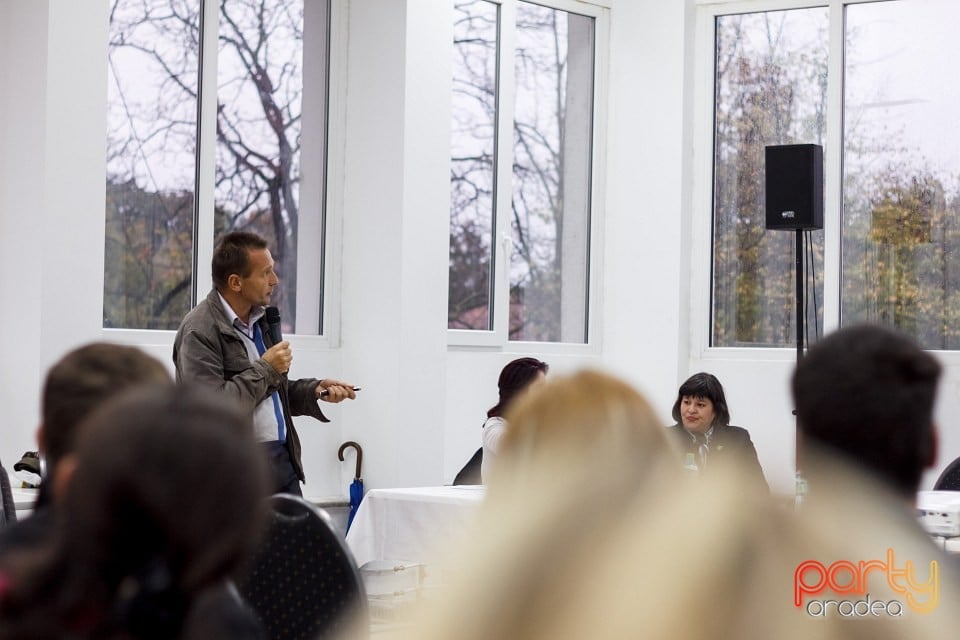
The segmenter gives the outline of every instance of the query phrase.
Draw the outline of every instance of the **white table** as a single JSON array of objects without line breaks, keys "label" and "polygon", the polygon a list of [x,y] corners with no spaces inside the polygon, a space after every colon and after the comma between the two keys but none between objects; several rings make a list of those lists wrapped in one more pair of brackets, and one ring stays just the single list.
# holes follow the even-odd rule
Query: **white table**
[{"label": "white table", "polygon": [[32,513],[34,503],[39,493],[39,489],[31,488],[13,487],[12,492],[18,520],[26,517]]},{"label": "white table", "polygon": [[931,537],[937,547],[943,550],[949,554],[960,555],[960,538],[952,537],[954,538],[945,538],[941,536],[934,536]]},{"label": "white table", "polygon": [[369,490],[363,500],[345,539],[359,567],[372,560],[387,560],[428,564],[467,530],[484,496],[484,486],[445,486],[431,487]]}]

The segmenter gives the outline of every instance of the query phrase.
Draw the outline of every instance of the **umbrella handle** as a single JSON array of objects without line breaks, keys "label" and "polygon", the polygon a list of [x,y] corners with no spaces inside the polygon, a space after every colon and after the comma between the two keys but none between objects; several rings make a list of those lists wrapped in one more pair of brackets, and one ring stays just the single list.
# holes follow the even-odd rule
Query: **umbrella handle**
[{"label": "umbrella handle", "polygon": [[356,441],[346,441],[338,448],[338,457],[340,461],[344,461],[344,451],[347,447],[351,447],[355,449],[357,458],[356,462],[355,479],[361,479],[361,474],[362,458],[363,454],[361,446]]}]

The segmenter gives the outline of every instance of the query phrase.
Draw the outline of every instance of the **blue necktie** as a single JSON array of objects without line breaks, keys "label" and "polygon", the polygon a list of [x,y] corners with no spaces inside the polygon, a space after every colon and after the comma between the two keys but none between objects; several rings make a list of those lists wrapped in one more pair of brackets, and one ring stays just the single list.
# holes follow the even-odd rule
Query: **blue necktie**
[{"label": "blue necktie", "polygon": [[[285,442],[285,425],[278,392],[274,391],[271,396],[273,401],[275,415],[277,419],[278,427],[277,426],[278,441],[282,443]],[[255,322],[253,327],[254,341],[258,354],[262,356],[266,349],[265,345],[263,341],[259,323]]]}]

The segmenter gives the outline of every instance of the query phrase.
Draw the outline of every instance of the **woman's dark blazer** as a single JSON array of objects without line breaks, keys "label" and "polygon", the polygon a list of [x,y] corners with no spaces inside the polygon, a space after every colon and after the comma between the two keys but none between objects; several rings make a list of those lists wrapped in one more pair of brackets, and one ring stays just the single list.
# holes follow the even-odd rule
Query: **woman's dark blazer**
[{"label": "woman's dark blazer", "polygon": [[[726,425],[716,425],[711,436],[704,473],[708,476],[712,467],[734,465],[748,478],[754,481],[766,491],[769,489],[753,443],[747,430],[738,426]],[[681,459],[685,458],[687,453],[693,453],[696,459],[698,452],[698,447],[692,435],[678,423],[667,428],[668,437],[681,452]]]}]

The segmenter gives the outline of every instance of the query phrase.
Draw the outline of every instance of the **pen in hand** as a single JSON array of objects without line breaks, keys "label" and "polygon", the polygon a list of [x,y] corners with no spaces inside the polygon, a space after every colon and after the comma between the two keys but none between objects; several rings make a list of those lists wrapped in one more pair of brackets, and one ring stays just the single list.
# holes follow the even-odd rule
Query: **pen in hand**
[{"label": "pen in hand", "polygon": [[[328,389],[325,389],[321,392],[320,397],[322,398],[327,396],[328,394]],[[350,388],[354,391],[356,392],[361,390],[361,388],[356,386]]]}]

